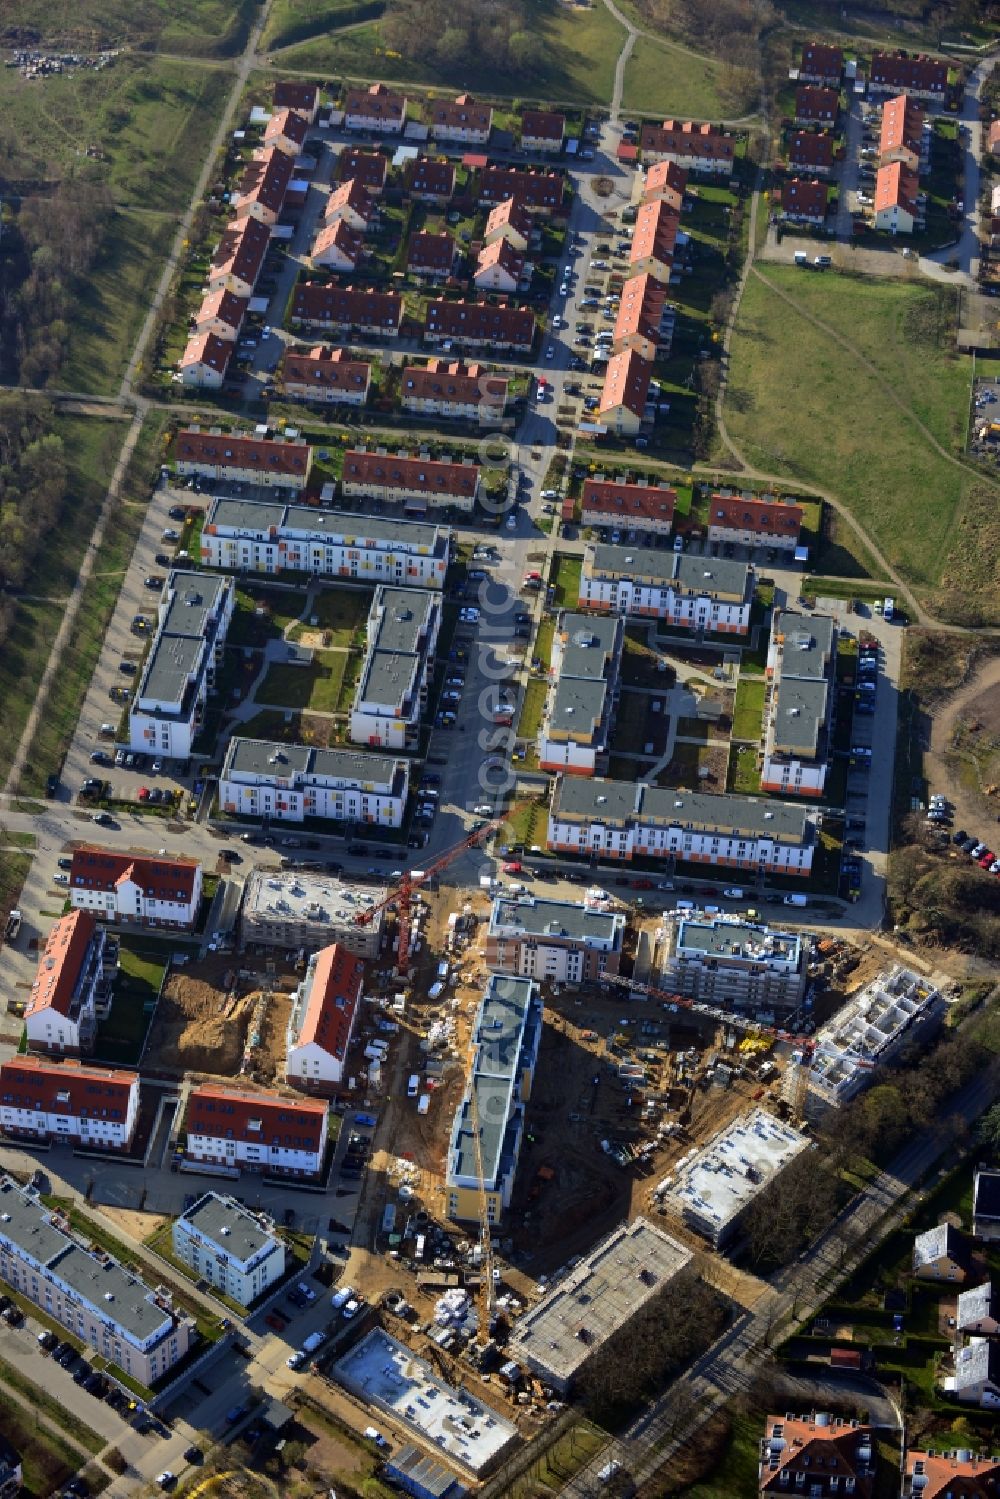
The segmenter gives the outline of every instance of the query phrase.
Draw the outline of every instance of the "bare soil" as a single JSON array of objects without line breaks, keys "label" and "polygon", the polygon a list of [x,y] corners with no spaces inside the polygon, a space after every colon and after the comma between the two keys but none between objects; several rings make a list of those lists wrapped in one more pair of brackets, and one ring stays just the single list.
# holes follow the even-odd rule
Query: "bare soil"
[{"label": "bare soil", "polygon": [[[171,974],[157,1008],[149,1044],[149,1054],[156,1057],[159,1067],[234,1077],[240,1070],[259,996],[260,978],[239,979],[234,958],[216,958]],[[263,1080],[272,1081],[284,1072],[285,1036],[291,1005],[290,993],[276,987],[265,1012],[259,1053],[255,1060],[254,1073]],[[275,982],[291,987],[296,977],[288,974]]]},{"label": "bare soil", "polygon": [[101,1208],[102,1215],[112,1220],[127,1234],[141,1243],[161,1227],[171,1221],[168,1217],[152,1213],[139,1212],[107,1205],[102,1203]]},{"label": "bare soil", "polygon": [[[925,759],[925,767],[930,792],[942,792],[954,803],[956,826],[967,827],[971,833],[984,819],[994,822],[1000,808],[1000,798],[986,795],[984,787],[991,784],[990,757],[994,759],[1000,780],[1000,659],[990,659],[983,664],[965,685],[951,695],[933,714]],[[979,763],[982,758],[986,774],[982,777]],[[996,754],[990,741],[996,741]]]}]

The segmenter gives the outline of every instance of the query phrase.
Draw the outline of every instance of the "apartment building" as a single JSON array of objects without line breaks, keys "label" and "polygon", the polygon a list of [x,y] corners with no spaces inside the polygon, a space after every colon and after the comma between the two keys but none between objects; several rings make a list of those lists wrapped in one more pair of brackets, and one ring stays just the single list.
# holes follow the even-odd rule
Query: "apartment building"
[{"label": "apartment building", "polygon": [[709,123],[668,119],[660,126],[649,123],[641,125],[640,146],[643,163],[647,166],[662,160],[672,161],[692,172],[699,172],[711,175],[731,175],[735,158],[735,138],[724,130]]},{"label": "apartment building", "polygon": [[247,1172],[314,1179],[321,1174],[326,1148],[329,1108],[325,1102],[290,1098],[273,1092],[258,1092],[212,1084],[200,1084],[190,1090],[185,1118],[186,1141],[185,1160],[210,1164]]},{"label": "apartment building", "polygon": [[144,1385],[154,1385],[187,1354],[194,1338],[194,1322],[175,1311],[168,1291],[152,1289],[102,1249],[88,1250],[71,1233],[69,1223],[58,1211],[45,1209],[35,1194],[19,1187],[8,1177],[0,1180],[0,1278],[82,1341],[89,1349]]},{"label": "apartment building", "polygon": [[177,856],[143,856],[94,846],[80,845],[73,850],[69,881],[69,897],[74,907],[109,923],[149,927],[192,928],[197,922],[202,894],[202,868],[198,862]]},{"label": "apartment building", "polygon": [[629,251],[629,265],[631,275],[648,275],[665,286],[671,279],[680,224],[678,211],[665,198],[657,198],[639,205]]},{"label": "apartment building", "polygon": [[58,1064],[38,1056],[15,1056],[0,1064],[0,1128],[9,1140],[40,1144],[71,1143],[82,1150],[128,1152],[132,1144],[138,1115],[140,1082],[138,1074],[124,1069],[110,1069],[69,1060]]},{"label": "apartment building", "polygon": [[748,632],[753,594],[753,569],[744,563],[724,559],[665,552],[652,548],[591,543],[585,548],[578,600],[581,608],[633,616],[667,619],[674,627],[716,634],[744,635]]},{"label": "apartment building", "polygon": [[298,871],[255,870],[246,881],[241,917],[241,932],[244,945],[259,948],[281,948],[292,954],[301,948],[310,953],[334,943],[360,957],[371,960],[379,957],[384,921],[383,905],[389,892],[383,887],[370,884],[353,884],[341,878]]},{"label": "apartment building", "polygon": [[317,282],[299,281],[293,290],[289,317],[293,328],[305,326],[356,338],[395,338],[399,336],[404,307],[403,299],[399,294],[357,289]]},{"label": "apartment building", "polygon": [[581,521],[584,527],[612,527],[620,531],[652,533],[665,536],[672,531],[677,497],[676,490],[650,477],[640,476],[634,479],[609,480],[597,476],[584,480],[581,504]]},{"label": "apartment building", "polygon": [[970,1449],[953,1448],[940,1452],[910,1448],[906,1452],[902,1494],[904,1499],[993,1499],[1000,1490],[1000,1457],[974,1452]]},{"label": "apartment building", "polygon": [[409,760],[353,750],[275,743],[234,736],[229,742],[219,780],[219,808],[227,814],[301,824],[308,818],[321,818],[375,828],[401,827],[409,788]]},{"label": "apartment building", "polygon": [[312,462],[312,449],[305,441],[242,435],[192,427],[180,430],[175,440],[175,465],[179,475],[204,477],[219,481],[300,490],[306,486]]},{"label": "apartment building", "polygon": [[790,796],[822,797],[831,760],[837,649],[836,621],[828,617],[775,609],[767,663],[768,691],[763,715],[762,738],[761,789]]},{"label": "apartment building", "polygon": [[448,564],[450,530],[436,524],[319,510],[314,507],[216,497],[211,501],[201,540],[201,565],[229,572],[256,572],[266,574],[297,572],[349,581],[391,583],[395,586],[442,588]]},{"label": "apartment building", "polygon": [[618,973],[627,923],[624,913],[595,910],[581,904],[526,895],[498,897],[493,901],[484,952],[485,965],[491,971],[574,986]]},{"label": "apartment building", "polygon": [[807,956],[800,936],[750,922],[706,918],[680,919],[668,924],[661,987],[722,1008],[755,1015],[788,1013],[799,1006],[807,983]]},{"label": "apartment building", "polygon": [[240,220],[233,220],[223,231],[209,267],[207,282],[210,291],[225,290],[243,299],[252,296],[270,241],[270,227],[254,217],[250,216]]},{"label": "apartment building", "polygon": [[472,512],[479,491],[480,467],[470,459],[454,462],[448,459],[434,459],[385,452],[350,449],[344,453],[341,486],[344,496],[401,504],[408,513],[424,515],[429,506],[453,507],[467,514]]},{"label": "apartment building", "polygon": [[400,135],[405,125],[407,104],[406,96],[391,89],[381,82],[375,82],[366,89],[357,88],[347,91],[344,107],[344,124],[347,129],[368,131],[385,135]]},{"label": "apartment building", "polygon": [[530,309],[483,302],[436,300],[427,305],[423,337],[425,342],[431,344],[445,344],[446,352],[450,342],[461,348],[489,351],[503,351],[530,352],[534,343],[535,321]]},{"label": "apartment building", "polygon": [[508,238],[499,235],[489,244],[485,244],[479,252],[473,277],[474,284],[480,291],[512,294],[517,290],[526,273],[526,265],[523,255],[519,253]]},{"label": "apartment building", "polygon": [[309,122],[305,116],[292,109],[282,108],[272,114],[264,129],[263,142],[265,148],[273,148],[286,154],[294,161],[301,153],[306,141]]},{"label": "apartment building", "polygon": [[199,1278],[244,1307],[248,1307],[284,1276],[287,1252],[283,1241],[274,1231],[273,1225],[263,1214],[250,1212],[235,1198],[208,1191],[173,1221],[171,1238],[174,1256]]},{"label": "apartment building", "polygon": [[319,345],[302,354],[286,348],[281,360],[281,377],[284,394],[288,399],[362,406],[368,401],[371,382],[371,364],[363,360],[352,359],[343,348],[334,349]]},{"label": "apartment building", "polygon": [[664,284],[648,273],[628,277],[623,286],[614,329],[613,350],[615,354],[632,351],[648,362],[668,355],[671,349],[676,319],[676,305],[668,299]]},{"label": "apartment building", "polygon": [[204,333],[196,332],[191,335],[178,363],[178,371],[183,385],[210,389],[221,389],[235,348],[234,343],[209,332]]},{"label": "apartment building", "polygon": [[465,1092],[457,1109],[452,1128],[446,1173],[447,1212],[450,1219],[476,1222],[480,1217],[483,1192],[488,1221],[495,1226],[510,1205],[519,1153],[523,1139],[525,1107],[530,1094],[542,1034],[542,1006],[536,981],[491,973],[474,1022],[470,1043],[471,1063]]},{"label": "apartment building", "polygon": [[30,1052],[64,1056],[79,1056],[93,1051],[98,1021],[109,1014],[119,950],[90,914],[76,909],[55,922],[42,949],[25,1012],[26,1043]]},{"label": "apartment building", "polygon": [[286,1041],[286,1081],[291,1085],[311,1094],[332,1095],[345,1083],[347,1064],[347,1053],[361,1004],[364,969],[363,960],[343,946],[332,944],[311,955],[304,978],[293,996]]},{"label": "apartment building", "polygon": [[814,1412],[807,1416],[768,1416],[765,1436],[761,1439],[758,1487],[760,1495],[806,1494],[820,1498],[851,1495],[853,1499],[873,1499],[877,1463],[875,1434],[871,1426],[824,1412]]},{"label": "apartment building", "polygon": [[879,146],[879,162],[882,167],[898,161],[910,173],[919,173],[925,163],[926,156],[925,139],[925,114],[905,93],[886,100],[882,110]]},{"label": "apartment building", "polygon": [[408,363],[402,370],[400,384],[401,408],[414,414],[427,416],[438,415],[457,420],[476,421],[489,425],[504,417],[510,381],[507,376],[488,371],[485,365],[433,358],[424,366]]},{"label": "apartment building", "polygon": [[772,496],[723,489],[712,493],[709,505],[709,526],[708,535],[710,542],[745,546],[750,548],[765,547],[793,554],[799,542],[804,515],[803,507],[799,504]]},{"label": "apartment building", "polygon": [[235,586],[232,577],[209,577],[200,572],[171,570],[160,598],[157,628],[129,709],[129,747],[133,750],[176,759],[188,759],[198,735],[235,604]]},{"label": "apartment building", "polygon": [[591,776],[605,769],[620,692],[620,671],[624,640],[624,623],[621,617],[603,619],[564,610],[559,616],[553,638],[548,687],[537,742],[539,764],[542,769]]},{"label": "apartment building", "polygon": [[523,209],[530,214],[547,217],[563,209],[565,201],[566,178],[561,172],[536,170],[496,165],[488,165],[479,171],[479,204],[485,206],[491,206],[509,198],[516,198]]},{"label": "apartment building", "polygon": [[401,590],[382,586],[375,592],[367,627],[365,656],[350,715],[349,737],[353,743],[390,750],[417,750],[421,720],[426,704],[442,616],[441,596],[428,590]]},{"label": "apartment building", "polygon": [[752,797],[683,791],[628,781],[560,775],[555,784],[548,818],[547,845],[550,850],[627,863],[636,855],[757,873],[808,876],[811,870],[816,838],[815,819],[806,808]]},{"label": "apartment building", "polygon": [[429,102],[430,117],[429,121],[431,137],[436,140],[473,144],[485,144],[489,141],[493,119],[492,105],[480,103],[470,93],[463,93],[453,100],[436,99]]}]

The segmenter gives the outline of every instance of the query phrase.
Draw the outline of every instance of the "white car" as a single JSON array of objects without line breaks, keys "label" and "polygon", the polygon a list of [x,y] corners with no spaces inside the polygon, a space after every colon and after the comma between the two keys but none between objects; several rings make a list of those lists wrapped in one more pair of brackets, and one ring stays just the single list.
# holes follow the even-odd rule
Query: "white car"
[{"label": "white car", "polygon": [[724,888],[723,894],[725,898],[737,900],[743,899],[744,893],[743,888],[734,887]]},{"label": "white car", "polygon": [[506,528],[509,530],[515,530],[517,523],[516,516],[512,514],[508,516],[506,523]]},{"label": "white car", "polygon": [[549,345],[545,351],[545,360],[551,360],[554,358],[555,349],[553,345]]},{"label": "white car", "polygon": [[466,623],[477,623],[479,619],[479,609],[472,607],[467,607],[460,610],[460,621]]},{"label": "white car", "polygon": [[546,385],[539,384],[536,393],[536,399],[539,403],[543,403],[546,399],[547,387]]},{"label": "white car", "polygon": [[558,499],[559,495],[559,491],[555,489],[545,489],[541,491],[541,499],[552,500]]},{"label": "white car", "polygon": [[165,1470],[157,1476],[155,1481],[160,1488],[165,1490],[170,1488],[176,1481],[176,1476],[169,1470]]},{"label": "white car", "polygon": [[565,319],[558,315],[552,317],[552,328],[557,329],[566,326]]},{"label": "white car", "polygon": [[68,884],[68,875],[64,873],[58,873],[53,876],[54,883],[62,885],[63,884]]}]

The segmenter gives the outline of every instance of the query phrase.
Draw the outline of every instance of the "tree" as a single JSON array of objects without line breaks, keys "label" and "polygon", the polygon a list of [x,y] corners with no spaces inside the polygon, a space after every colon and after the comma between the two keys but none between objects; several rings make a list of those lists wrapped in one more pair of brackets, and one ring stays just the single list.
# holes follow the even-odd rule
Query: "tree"
[{"label": "tree", "polygon": [[983,1116],[979,1121],[976,1132],[978,1140],[996,1153],[1000,1153],[1000,1103],[993,1105]]},{"label": "tree", "polygon": [[836,1203],[836,1186],[832,1174],[818,1165],[815,1155],[811,1151],[795,1158],[753,1201],[746,1215],[746,1231],[753,1261],[785,1264],[811,1239],[826,1227],[832,1217]]}]

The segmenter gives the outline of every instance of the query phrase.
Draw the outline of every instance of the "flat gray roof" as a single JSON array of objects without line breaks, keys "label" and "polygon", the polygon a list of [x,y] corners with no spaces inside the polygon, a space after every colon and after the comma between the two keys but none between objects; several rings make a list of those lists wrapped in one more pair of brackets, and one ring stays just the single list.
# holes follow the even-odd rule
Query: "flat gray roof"
[{"label": "flat gray roof", "polygon": [[135,705],[140,707],[143,700],[150,699],[182,705],[189,681],[196,674],[204,649],[203,637],[180,636],[161,632],[157,637],[148,657]]},{"label": "flat gray roof", "polygon": [[473,1028],[472,1042],[477,1047],[475,1070],[484,1075],[508,1078],[515,1069],[527,1023],[532,1000],[537,991],[534,980],[491,973]]},{"label": "flat gray roof", "polygon": [[772,635],[778,630],[784,637],[781,670],[783,676],[807,679],[823,678],[833,648],[834,622],[829,616],[810,616],[784,609],[772,624]]},{"label": "flat gray roof", "polygon": [[808,1138],[790,1125],[780,1122],[760,1107],[734,1120],[677,1168],[663,1200],[674,1209],[691,1215],[715,1234],[740,1215],[747,1206],[792,1159],[809,1146]]},{"label": "flat gray roof", "polygon": [[528,1310],[516,1323],[507,1347],[510,1356],[549,1371],[563,1384],[568,1383],[586,1361],[692,1261],[692,1252],[641,1217],[614,1230],[552,1287],[542,1300]]},{"label": "flat gray roof", "polygon": [[625,924],[624,914],[589,909],[582,904],[532,897],[509,898],[501,896],[493,901],[489,931],[511,931],[530,936],[588,939],[611,943],[619,940]]},{"label": "flat gray roof", "polygon": [[575,731],[591,735],[600,723],[603,714],[607,692],[607,683],[602,680],[592,681],[577,677],[562,675],[556,686],[549,717],[550,727],[568,732]]},{"label": "flat gray roof", "polygon": [[359,684],[355,701],[397,705],[401,707],[406,699],[414,693],[420,669],[420,659],[413,655],[393,651],[377,650],[369,658],[368,667]]},{"label": "flat gray roof", "polygon": [[775,752],[793,752],[805,745],[810,746],[812,755],[816,753],[821,730],[826,718],[829,685],[824,677],[819,680],[805,680],[789,676],[783,672],[774,691],[772,738]]},{"label": "flat gray roof", "polygon": [[591,779],[576,775],[562,777],[554,794],[552,806],[554,815],[587,818],[603,822],[623,822],[634,816],[639,803],[641,787],[639,783],[605,779]]},{"label": "flat gray roof", "polygon": [[182,1219],[189,1223],[223,1252],[244,1263],[265,1248],[269,1243],[276,1242],[274,1236],[265,1232],[257,1220],[232,1198],[209,1192],[182,1214]]},{"label": "flat gray roof", "polygon": [[206,523],[235,530],[260,534],[281,526],[288,506],[272,501],[265,502],[236,498],[216,497],[210,505]]},{"label": "flat gray roof", "polygon": [[732,560],[673,553],[654,548],[610,545],[596,542],[587,549],[593,555],[592,570],[595,575],[612,575],[630,578],[638,582],[666,586],[674,583],[682,592],[744,599],[747,595],[751,573],[747,564]]},{"label": "flat gray roof", "polygon": [[706,557],[684,553],[675,555],[676,567],[674,577],[678,586],[688,593],[720,594],[742,599],[746,597],[751,573],[747,564],[733,560]]},{"label": "flat gray roof", "polygon": [[810,820],[809,809],[771,800],[724,794],[692,792],[624,781],[567,775],[560,779],[552,804],[553,815],[615,823],[654,821],[662,825],[718,830],[724,832],[738,830],[786,841],[802,842],[806,838]]},{"label": "flat gray roof", "polygon": [[742,922],[682,920],[679,925],[677,943],[678,949],[703,952],[706,956],[750,958],[761,963],[770,960],[795,961],[801,953],[801,938],[795,934],[776,931],[768,927]]},{"label": "flat gray roof", "polygon": [[501,1174],[515,1113],[513,1106],[520,1063],[525,1050],[535,1051],[540,1037],[541,1007],[533,980],[491,973],[473,1028],[472,1043],[475,1048],[475,1059],[469,1083],[458,1110],[452,1138],[452,1166],[455,1175],[464,1178],[477,1173],[477,1160],[469,1094],[474,1089],[479,1123],[480,1152],[486,1184],[495,1184]]},{"label": "flat gray roof", "polygon": [[48,1264],[70,1243],[69,1236],[51,1224],[45,1211],[37,1200],[24,1194],[13,1182],[5,1181],[0,1186],[0,1210],[5,1221],[0,1221],[0,1235],[21,1249],[37,1263]]},{"label": "flat gray roof", "polygon": [[371,616],[374,621],[381,608],[383,614],[375,626],[370,645],[373,650],[406,654],[419,653],[421,637],[426,630],[439,598],[439,594],[423,589],[379,587],[374,597]]},{"label": "flat gray roof", "polygon": [[561,652],[559,666],[560,678],[598,679],[605,676],[607,660],[613,654],[619,635],[619,620],[567,612],[560,617],[558,628],[568,637]]},{"label": "flat gray roof", "polygon": [[286,744],[235,737],[229,743],[222,773],[223,777],[240,774],[287,778],[299,776],[355,783],[381,785],[391,790],[402,762],[394,757],[353,749],[324,749],[295,744]]},{"label": "flat gray roof", "polygon": [[405,521],[323,509],[306,505],[224,496],[217,496],[209,507],[208,522],[228,529],[264,536],[272,528],[344,544],[365,541],[390,548],[413,551],[422,548],[433,553],[442,553],[446,544],[448,529],[431,523]]},{"label": "flat gray roof", "polygon": [[662,582],[665,586],[673,579],[675,557],[673,553],[652,548],[633,546],[624,547],[601,543],[594,543],[587,549],[593,553],[593,571],[596,575],[611,574],[629,576],[639,581]]},{"label": "flat gray roof", "polygon": [[162,619],[161,633],[201,640],[207,638],[209,621],[217,610],[230,581],[229,577],[218,577],[200,572],[177,570],[170,570],[166,584],[167,607]]}]

